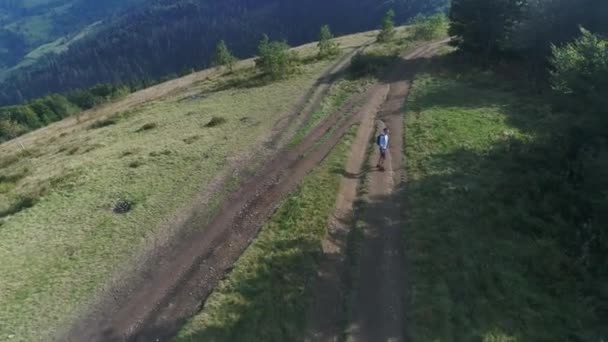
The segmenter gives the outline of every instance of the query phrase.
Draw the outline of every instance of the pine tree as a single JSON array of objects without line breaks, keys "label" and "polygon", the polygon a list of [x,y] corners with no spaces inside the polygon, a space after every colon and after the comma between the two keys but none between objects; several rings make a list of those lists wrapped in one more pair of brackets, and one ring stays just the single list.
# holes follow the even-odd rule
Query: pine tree
[{"label": "pine tree", "polygon": [[378,41],[384,43],[391,41],[394,37],[395,33],[395,25],[394,21],[395,13],[391,8],[385,15],[382,22],[382,27],[381,31],[378,36]]},{"label": "pine tree", "polygon": [[284,41],[270,41],[268,37],[265,34],[258,47],[258,57],[255,62],[257,68],[274,80],[284,78],[292,74],[297,70],[298,56],[294,51],[290,51],[290,46]]},{"label": "pine tree", "polygon": [[215,53],[213,60],[213,65],[223,67],[227,67],[231,73],[235,64],[237,60],[232,54],[223,40],[221,40],[217,45]]},{"label": "pine tree", "polygon": [[333,40],[334,37],[328,25],[325,25],[321,27],[319,42],[318,44],[319,52],[319,58],[325,58],[337,55],[339,52],[339,44]]}]

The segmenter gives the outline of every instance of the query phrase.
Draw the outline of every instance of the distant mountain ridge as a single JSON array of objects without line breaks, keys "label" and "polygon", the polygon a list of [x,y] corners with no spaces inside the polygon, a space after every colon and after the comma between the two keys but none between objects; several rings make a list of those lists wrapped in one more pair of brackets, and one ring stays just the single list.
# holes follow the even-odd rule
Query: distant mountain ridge
[{"label": "distant mountain ridge", "polygon": [[[33,63],[14,72],[0,84],[0,105],[19,103],[25,100],[55,92],[62,92],[91,86],[98,83],[121,83],[159,78],[169,74],[208,66],[216,43],[221,39],[225,40],[237,56],[246,57],[254,54],[257,43],[263,33],[267,33],[273,38],[288,40],[289,44],[298,45],[316,39],[320,25],[329,24],[337,34],[357,32],[376,28],[386,10],[395,8],[399,23],[419,13],[429,13],[447,8],[448,0],[402,0],[394,1],[364,0],[336,0],[332,1],[316,0],[300,1],[274,0],[106,0],[99,2],[92,0],[41,0],[58,5],[68,6],[67,12],[61,12],[60,18],[69,18],[68,14],[76,8],[88,15],[66,32],[76,33],[102,18],[106,21],[92,33],[62,48],[60,54],[45,54]],[[53,18],[57,23],[64,19]]]}]

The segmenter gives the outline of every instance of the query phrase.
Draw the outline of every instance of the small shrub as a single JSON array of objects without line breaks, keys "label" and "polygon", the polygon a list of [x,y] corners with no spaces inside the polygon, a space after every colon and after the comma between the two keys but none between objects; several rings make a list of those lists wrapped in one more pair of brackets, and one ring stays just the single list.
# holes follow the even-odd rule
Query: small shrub
[{"label": "small shrub", "polygon": [[120,199],[114,204],[113,211],[116,214],[125,214],[133,210],[134,204],[132,201],[125,199]]},{"label": "small shrub", "polygon": [[110,118],[101,120],[95,122],[89,126],[89,129],[98,129],[110,126],[119,123],[117,122],[119,121],[114,118]]},{"label": "small shrub", "polygon": [[382,28],[377,38],[378,41],[382,43],[388,43],[394,38],[395,34],[395,25],[394,21],[395,13],[393,10],[389,10],[384,16],[382,24]]},{"label": "small shrub", "polygon": [[319,58],[323,59],[335,56],[339,54],[340,50],[339,44],[333,40],[334,37],[328,25],[324,25],[321,29],[319,41],[318,45],[319,51]]},{"label": "small shrub", "polygon": [[0,210],[0,218],[16,214],[27,209],[31,208],[38,202],[38,198],[33,195],[20,195],[6,210]]},{"label": "small shrub", "polygon": [[157,124],[155,123],[148,123],[139,128],[136,132],[142,132],[150,130],[157,128]]},{"label": "small shrub", "polygon": [[192,144],[201,138],[201,136],[200,135],[196,135],[194,136],[193,136],[183,139],[184,143],[190,145]]},{"label": "small shrub", "polygon": [[122,158],[133,155],[136,152],[129,150],[125,151],[119,156]]},{"label": "small shrub", "polygon": [[447,17],[443,14],[439,14],[428,17],[418,16],[413,20],[414,28],[414,39],[428,40],[435,39],[439,37],[447,32],[448,22]]},{"label": "small shrub", "polygon": [[227,121],[225,118],[221,117],[213,117],[205,126],[205,127],[210,128],[219,126],[226,123]]},{"label": "small shrub", "polygon": [[145,164],[141,161],[139,160],[135,160],[137,161],[133,161],[128,164],[129,167],[132,168],[138,168],[144,165]]},{"label": "small shrub", "polygon": [[79,149],[79,147],[77,146],[70,148],[67,152],[68,155],[73,155],[77,153]]},{"label": "small shrub", "polygon": [[217,45],[215,54],[213,58],[213,65],[221,67],[227,67],[230,72],[232,72],[234,65],[237,61],[236,57],[234,57],[223,40],[221,40]]},{"label": "small shrub", "polygon": [[167,156],[172,154],[172,151],[168,150],[164,150],[162,151],[156,151],[150,152],[149,156],[154,157]]}]

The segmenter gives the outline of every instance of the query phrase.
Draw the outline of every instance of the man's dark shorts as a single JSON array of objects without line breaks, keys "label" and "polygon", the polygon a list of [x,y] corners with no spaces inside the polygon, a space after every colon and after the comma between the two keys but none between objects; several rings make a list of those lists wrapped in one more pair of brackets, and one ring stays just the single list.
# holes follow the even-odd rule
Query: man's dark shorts
[{"label": "man's dark shorts", "polygon": [[380,154],[382,158],[386,158],[387,150],[383,148],[380,148]]}]

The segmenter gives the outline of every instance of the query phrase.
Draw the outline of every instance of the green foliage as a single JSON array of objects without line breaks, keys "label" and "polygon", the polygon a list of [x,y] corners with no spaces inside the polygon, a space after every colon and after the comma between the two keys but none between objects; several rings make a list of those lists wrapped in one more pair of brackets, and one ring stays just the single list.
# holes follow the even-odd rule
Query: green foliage
[{"label": "green foliage", "polygon": [[118,86],[107,84],[100,84],[88,90],[81,90],[70,93],[67,97],[56,94],[33,100],[21,105],[0,107],[0,141],[10,140],[29,131],[36,129],[65,118],[84,109],[88,109],[100,104],[110,101],[116,98],[121,97],[129,93],[130,89],[124,86]]},{"label": "green foliage", "polygon": [[213,58],[213,62],[214,66],[227,67],[231,73],[235,64],[237,60],[232,54],[223,39],[218,44],[216,48],[215,54]]},{"label": "green foliage", "polygon": [[497,55],[509,49],[509,43],[508,39],[513,31],[516,24],[521,18],[526,0],[453,0],[450,12],[451,26],[450,24],[449,34],[456,37],[455,44],[462,49],[468,51],[481,54],[487,58]]},{"label": "green foliage", "polygon": [[285,41],[270,41],[267,35],[265,35],[258,45],[258,57],[255,62],[258,69],[273,80],[276,80],[288,77],[297,71],[298,60],[298,56],[296,52],[290,50],[290,46]]},{"label": "green foliage", "polygon": [[578,37],[580,25],[595,33],[608,34],[608,2],[600,0],[581,0],[577,1],[561,0],[454,0],[451,7],[450,18],[450,35],[457,37],[454,43],[463,50],[479,54],[491,62],[507,59],[523,59],[535,78],[544,78],[548,60],[551,54],[551,45],[560,46]]},{"label": "green foliage", "polygon": [[394,38],[395,34],[395,22],[394,24],[395,13],[393,10],[389,10],[385,15],[382,21],[382,25],[381,30],[377,38],[378,41],[382,43],[388,43]]},{"label": "green foliage", "polygon": [[130,89],[125,86],[118,86],[110,84],[99,84],[87,90],[79,90],[68,94],[68,100],[81,109],[89,109],[101,104],[123,96],[129,93]]},{"label": "green foliage", "polygon": [[411,22],[414,26],[414,39],[425,40],[432,40],[440,37],[446,35],[447,31],[448,23],[447,17],[443,14],[436,14],[428,17],[418,16]]},{"label": "green foliage", "polygon": [[321,26],[321,28],[318,46],[319,50],[319,57],[323,59],[324,58],[332,57],[338,55],[340,50],[338,43],[333,40],[334,37],[328,25]]},{"label": "green foliage", "polygon": [[27,131],[25,127],[11,119],[0,119],[0,142],[7,140],[13,139],[23,134]]},{"label": "green foliage", "polygon": [[414,280],[411,291],[409,325],[413,341],[600,341],[608,335],[605,318],[608,313],[605,279],[608,275],[608,215],[608,148],[604,147],[576,152],[568,137],[571,123],[577,115],[554,113],[542,100],[514,90],[513,85],[491,74],[466,69],[463,73],[441,70],[417,77],[408,105],[411,110],[407,116],[406,139],[408,222],[404,229],[406,249],[410,263],[409,276]]},{"label": "green foliage", "polygon": [[578,111],[585,114],[603,112],[604,115],[608,104],[608,41],[581,28],[581,37],[575,41],[560,47],[552,46],[551,69],[551,80],[554,90],[562,96],[567,98],[575,107],[579,107]]}]

